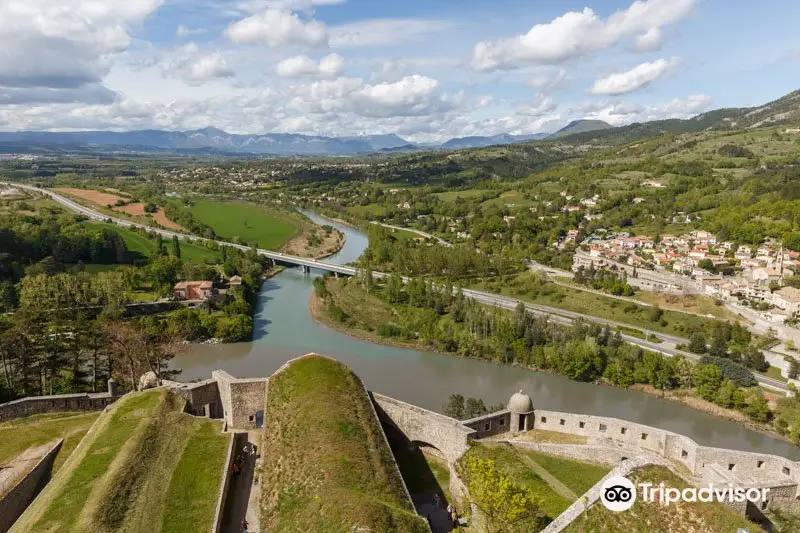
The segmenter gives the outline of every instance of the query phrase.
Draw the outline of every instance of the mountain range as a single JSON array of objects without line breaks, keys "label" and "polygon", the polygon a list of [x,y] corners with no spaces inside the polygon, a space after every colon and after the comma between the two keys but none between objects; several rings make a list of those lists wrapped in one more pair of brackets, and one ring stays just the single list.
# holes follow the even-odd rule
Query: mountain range
[{"label": "mountain range", "polygon": [[[89,151],[99,152],[114,151],[211,152],[227,154],[249,154],[283,156],[298,155],[318,155],[341,156],[382,152],[398,152],[425,149],[443,149],[447,150],[482,147],[546,139],[551,134],[478,136],[449,139],[446,143],[423,145],[415,144],[395,134],[336,137],[313,136],[297,134],[278,133],[245,135],[231,134],[216,128],[189,131],[144,130],[125,132],[97,131],[56,132],[40,131],[0,132],[0,152],[26,152],[30,151],[51,152]],[[603,127],[612,127],[602,121],[577,121],[568,127],[580,122],[599,123]],[[574,131],[588,131],[589,127]]]},{"label": "mountain range", "polygon": [[725,108],[703,113],[689,119],[667,119],[615,127],[601,120],[576,120],[552,134],[475,136],[455,138],[440,144],[415,144],[394,134],[330,137],[283,133],[255,134],[247,135],[231,134],[216,128],[208,128],[190,131],[145,130],[125,132],[95,131],[53,132],[40,131],[0,132],[0,152],[49,153],[93,152],[98,153],[127,151],[140,152],[190,152],[238,155],[307,156],[345,156],[379,153],[398,153],[422,150],[452,150],[536,141],[556,140],[560,142],[597,143],[611,144],[629,142],[654,135],[687,133],[708,130],[739,130],[796,121],[800,121],[800,89],[765,105],[751,108]]}]

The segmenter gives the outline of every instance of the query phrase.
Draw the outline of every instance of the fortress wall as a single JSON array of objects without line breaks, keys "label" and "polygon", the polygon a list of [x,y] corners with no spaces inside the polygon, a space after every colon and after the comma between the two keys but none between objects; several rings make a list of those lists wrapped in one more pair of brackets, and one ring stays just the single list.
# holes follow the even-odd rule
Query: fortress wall
[{"label": "fortress wall", "polygon": [[223,412],[218,383],[213,379],[209,379],[201,382],[187,384],[172,382],[164,383],[170,387],[171,391],[183,397],[187,403],[187,412],[192,415],[211,418],[223,418]]},{"label": "fortress wall", "polygon": [[235,458],[235,450],[240,449],[243,435],[246,442],[246,433],[230,433],[229,442],[226,460],[223,466],[224,470],[218,494],[214,521],[212,528],[211,533],[220,533],[222,526],[222,520],[231,479],[233,462]]},{"label": "fortress wall", "polygon": [[458,421],[446,416],[373,392],[372,396],[379,416],[382,421],[391,423],[411,441],[426,443],[440,450],[446,457],[450,464],[454,463],[469,449],[468,440],[474,437],[475,431],[463,425]]},{"label": "fortress wall", "polygon": [[612,440],[628,444],[664,456],[668,432],[652,427],[613,418],[540,410],[536,409],[534,415],[533,428],[584,436],[591,439]]},{"label": "fortress wall", "polygon": [[255,429],[257,426],[258,411],[262,413],[261,421],[263,425],[263,413],[265,409],[267,386],[267,378],[259,378],[257,379],[238,379],[230,382],[230,425],[235,428],[246,429]]},{"label": "fortress wall", "polygon": [[657,455],[684,465],[695,477],[702,478],[711,465],[719,465],[721,471],[740,483],[753,487],[765,487],[793,485],[796,491],[800,475],[800,463],[781,457],[773,455],[702,446],[686,436],[644,425],[632,423],[619,419],[540,410],[535,410],[534,428],[585,436],[590,444],[612,447],[625,446],[628,451],[620,456],[629,456],[631,452],[645,452],[649,455]]},{"label": "fortress wall", "polygon": [[461,422],[463,425],[476,431],[473,438],[479,439],[508,432],[511,426],[511,412],[506,410],[496,412],[466,420]]},{"label": "fortress wall", "polygon": [[233,376],[222,370],[212,371],[212,379],[217,383],[221,406],[223,411],[222,416],[225,420],[227,426],[232,426],[232,420],[231,391],[230,382],[234,380]]},{"label": "fortress wall", "polygon": [[34,467],[25,477],[18,481],[14,487],[0,499],[0,532],[4,533],[9,530],[14,523],[22,514],[49,481],[53,463],[63,443],[63,439],[59,439],[40,459]]},{"label": "fortress wall", "polygon": [[114,402],[118,397],[113,397],[107,393],[92,394],[82,393],[78,394],[57,395],[36,397],[28,397],[0,404],[0,423],[17,418],[25,417],[37,414],[59,412],[68,412],[99,411]]}]

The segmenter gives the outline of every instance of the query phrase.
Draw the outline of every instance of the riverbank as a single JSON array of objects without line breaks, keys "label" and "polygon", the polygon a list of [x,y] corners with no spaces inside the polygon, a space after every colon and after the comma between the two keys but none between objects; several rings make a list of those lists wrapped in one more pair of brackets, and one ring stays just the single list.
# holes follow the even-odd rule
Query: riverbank
[{"label": "riverbank", "polygon": [[304,258],[317,259],[323,259],[331,256],[341,251],[345,244],[346,240],[345,234],[337,229],[333,228],[327,233],[324,229],[315,225],[309,228],[305,228],[301,234],[293,238],[282,247],[281,251],[286,254]]},{"label": "riverbank", "polygon": [[[346,313],[346,323],[331,316],[326,310],[327,304],[313,290],[309,298],[309,311],[314,322],[355,338],[373,343],[400,348],[420,350],[434,354],[466,358],[458,353],[436,350],[421,342],[402,341],[395,338],[381,336],[375,331],[374,324],[367,325],[373,330],[365,329],[359,319],[368,316],[370,320],[379,322],[384,319],[391,323],[391,306],[370,295],[366,295],[356,304],[347,301],[333,286],[334,292],[327,297],[333,302]],[[709,415],[738,424],[750,429],[788,443],[793,441],[774,430],[771,425],[754,421],[740,411],[719,406],[703,399],[692,389],[679,389],[662,391],[646,384],[635,384],[628,389],[670,401]],[[480,359],[499,366],[515,367],[531,371],[560,376],[560,374],[529,366],[515,363],[510,365],[482,358]],[[777,404],[778,396],[768,393],[764,393],[773,411]],[[625,390],[605,380],[601,379],[593,384]],[[357,317],[354,309],[364,312]]]}]

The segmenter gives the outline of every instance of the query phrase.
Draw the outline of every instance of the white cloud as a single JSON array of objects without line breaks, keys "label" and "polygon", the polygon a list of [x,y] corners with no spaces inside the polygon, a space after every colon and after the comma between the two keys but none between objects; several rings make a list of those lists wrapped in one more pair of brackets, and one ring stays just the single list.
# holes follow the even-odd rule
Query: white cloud
[{"label": "white cloud", "polygon": [[556,64],[612,46],[624,38],[677,22],[690,14],[697,0],[636,0],[627,9],[619,11],[604,20],[588,7],[580,12],[568,12],[545,24],[537,24],[526,34],[494,41],[479,42],[474,48],[471,66],[476,70],[483,71],[516,68],[524,64]]},{"label": "white cloud", "polygon": [[535,88],[548,90],[556,88],[560,86],[564,80],[566,75],[566,69],[559,69],[552,72],[544,72],[535,74],[525,82],[526,84]]},{"label": "white cloud", "polygon": [[641,53],[655,52],[660,50],[663,45],[663,33],[660,27],[653,27],[643,34],[637,37],[634,43],[634,51]]},{"label": "white cloud", "polygon": [[530,116],[540,116],[545,115],[553,111],[557,108],[556,102],[550,97],[538,94],[530,104],[527,103],[517,106],[517,113],[521,115]]},{"label": "white cloud", "polygon": [[681,99],[677,98],[659,105],[644,105],[623,101],[599,102],[588,102],[571,110],[576,118],[599,119],[614,125],[622,125],[631,123],[674,118],[689,118],[697,114],[708,110],[714,102],[709,95],[699,94]]},{"label": "white cloud", "polygon": [[342,72],[344,64],[344,57],[334,53],[324,57],[317,62],[307,56],[301,55],[286,59],[277,64],[276,69],[279,76],[286,77],[303,77],[332,78],[337,76]]},{"label": "white cloud", "polygon": [[236,74],[233,69],[229,67],[223,56],[218,51],[210,54],[194,58],[183,64],[180,69],[185,80],[194,83],[200,83],[215,79],[232,77]]},{"label": "white cloud", "polygon": [[131,41],[130,28],[156,10],[162,0],[127,0],[123,3],[116,0],[63,0],[55,4],[51,0],[2,0],[0,4],[0,20],[3,28],[0,34],[0,87],[36,87],[56,89],[71,89],[98,84],[109,70],[113,56],[127,49]]},{"label": "white cloud", "polygon": [[374,63],[371,70],[370,79],[374,81],[381,81],[390,82],[397,81],[408,74],[411,67],[407,62],[399,59],[390,59],[388,60],[381,60]]},{"label": "white cloud", "polygon": [[451,23],[440,20],[404,18],[368,19],[330,28],[330,43],[332,47],[372,47],[389,45],[418,40],[429,34],[441,31],[451,27]]},{"label": "white cloud", "polygon": [[479,98],[476,103],[475,106],[476,109],[482,109],[490,107],[494,101],[494,97],[490,95],[484,95]]},{"label": "white cloud", "polygon": [[274,9],[270,8],[233,23],[225,31],[226,37],[236,44],[266,44],[272,47],[283,46],[328,47],[328,35],[326,25],[313,19],[303,20],[296,14],[288,10]]},{"label": "white cloud", "polygon": [[589,92],[593,94],[600,94],[615,95],[629,93],[642,88],[646,87],[664,75],[678,67],[680,63],[680,59],[676,57],[666,59],[659,59],[655,61],[640,64],[628,71],[614,74],[608,76],[597,80]]},{"label": "white cloud", "polygon": [[181,37],[186,37],[197,34],[202,34],[205,30],[199,28],[195,29],[190,28],[184,25],[179,25],[176,30],[176,36]]}]

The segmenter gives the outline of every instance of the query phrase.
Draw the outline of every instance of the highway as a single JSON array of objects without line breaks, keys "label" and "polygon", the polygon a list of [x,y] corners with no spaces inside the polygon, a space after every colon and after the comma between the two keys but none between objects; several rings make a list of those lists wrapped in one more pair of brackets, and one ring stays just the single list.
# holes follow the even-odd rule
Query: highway
[{"label": "highway", "polygon": [[[677,349],[676,344],[688,344],[687,339],[593,316],[542,305],[523,302],[527,309],[534,314],[547,317],[553,322],[565,325],[571,325],[574,319],[581,319],[613,328],[619,327],[636,329],[648,336],[653,335],[664,341],[659,343],[620,333],[626,342],[669,356],[682,355],[688,359],[699,360],[699,355]],[[50,190],[14,183],[1,183],[8,186],[45,194],[60,204],[93,220],[110,221],[123,227],[142,228],[169,238],[189,239],[208,243],[209,239],[146,225],[119,218],[111,217],[88,208]],[[353,276],[358,272],[356,268],[328,263],[257,248],[257,253],[270,258],[278,262],[346,275]],[[465,288],[463,292],[466,297],[484,304],[512,310],[522,301],[515,298]],[[785,393],[788,389],[786,383],[757,373],[753,373],[756,379],[762,387]],[[244,250],[253,249],[246,246],[213,239],[216,244]],[[374,272],[373,276],[377,278],[389,277],[388,273]]]}]

